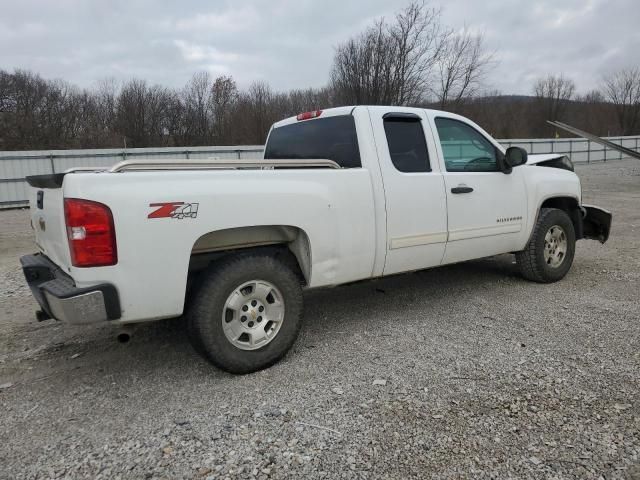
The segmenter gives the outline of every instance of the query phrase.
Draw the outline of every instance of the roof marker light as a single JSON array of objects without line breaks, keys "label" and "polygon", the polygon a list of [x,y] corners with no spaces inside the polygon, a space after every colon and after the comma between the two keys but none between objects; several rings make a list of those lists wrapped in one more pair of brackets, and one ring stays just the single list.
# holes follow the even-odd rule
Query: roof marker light
[{"label": "roof marker light", "polygon": [[301,113],[297,115],[297,121],[300,121],[312,119],[319,117],[321,115],[323,111],[321,110],[315,110],[313,111],[312,111]]}]

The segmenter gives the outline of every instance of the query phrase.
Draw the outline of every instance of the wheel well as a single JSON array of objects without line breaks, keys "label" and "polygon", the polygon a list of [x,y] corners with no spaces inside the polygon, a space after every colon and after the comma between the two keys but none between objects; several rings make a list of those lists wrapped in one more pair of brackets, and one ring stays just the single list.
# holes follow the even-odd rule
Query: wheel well
[{"label": "wheel well", "polygon": [[302,281],[308,286],[311,275],[311,252],[309,239],[306,233],[298,227],[282,225],[263,225],[224,229],[206,233],[196,240],[192,249],[189,271],[196,272],[208,267],[211,263],[231,254],[244,253],[250,250],[258,250],[267,251],[284,259],[300,276]]},{"label": "wheel well", "polygon": [[573,197],[554,197],[546,199],[541,205],[539,209],[546,208],[556,208],[565,211],[569,216],[572,221],[577,239],[583,238],[583,230],[582,215],[579,204],[577,199]]}]

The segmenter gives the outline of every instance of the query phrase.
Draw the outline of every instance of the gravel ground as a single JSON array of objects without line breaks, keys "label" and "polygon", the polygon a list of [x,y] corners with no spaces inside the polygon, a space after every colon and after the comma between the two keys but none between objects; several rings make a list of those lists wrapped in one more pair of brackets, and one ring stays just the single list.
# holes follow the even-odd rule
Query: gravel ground
[{"label": "gravel ground", "polygon": [[579,242],[573,268],[565,280],[555,285],[535,285],[519,278],[510,255],[306,294],[305,326],[295,347],[285,360],[266,371],[246,376],[232,376],[215,369],[197,356],[189,345],[180,319],[141,326],[128,345],[117,344],[112,329],[62,326],[54,321],[35,323],[34,306],[18,265],[18,256],[35,251],[25,211],[0,211],[0,463],[0,478],[459,478],[640,479],[640,162],[618,161],[578,167],[586,203],[598,204],[614,211],[614,231],[606,246],[592,241]]}]

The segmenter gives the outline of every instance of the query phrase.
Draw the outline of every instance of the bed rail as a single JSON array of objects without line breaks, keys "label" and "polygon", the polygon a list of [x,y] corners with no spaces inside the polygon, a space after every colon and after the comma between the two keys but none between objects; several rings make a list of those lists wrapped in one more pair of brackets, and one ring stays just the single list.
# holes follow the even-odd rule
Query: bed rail
[{"label": "bed rail", "polygon": [[115,173],[129,171],[179,170],[201,170],[224,169],[268,169],[291,168],[328,168],[337,169],[341,168],[336,162],[326,159],[310,159],[306,160],[286,159],[250,160],[195,159],[185,160],[159,159],[151,159],[147,160],[129,160],[120,162],[105,171]]}]

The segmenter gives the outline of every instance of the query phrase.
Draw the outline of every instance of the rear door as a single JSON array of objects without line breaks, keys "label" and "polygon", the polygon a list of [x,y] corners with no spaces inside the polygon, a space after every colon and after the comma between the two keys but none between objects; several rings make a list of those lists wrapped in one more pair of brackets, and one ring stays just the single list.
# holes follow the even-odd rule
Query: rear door
[{"label": "rear door", "polygon": [[451,263],[513,251],[520,245],[522,230],[526,224],[527,198],[521,168],[515,168],[510,175],[499,171],[497,157],[502,154],[498,144],[476,125],[464,118],[439,112],[428,112],[436,135],[438,152],[446,189],[448,212],[448,242],[443,263]]},{"label": "rear door", "polygon": [[387,223],[386,240],[387,249],[383,275],[435,266],[441,264],[447,238],[446,197],[443,179],[438,163],[430,125],[424,110],[399,107],[390,112],[388,107],[368,107],[382,175],[386,206]]}]

